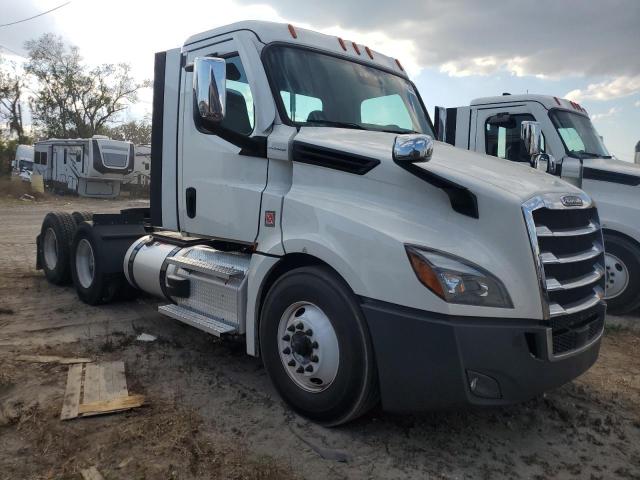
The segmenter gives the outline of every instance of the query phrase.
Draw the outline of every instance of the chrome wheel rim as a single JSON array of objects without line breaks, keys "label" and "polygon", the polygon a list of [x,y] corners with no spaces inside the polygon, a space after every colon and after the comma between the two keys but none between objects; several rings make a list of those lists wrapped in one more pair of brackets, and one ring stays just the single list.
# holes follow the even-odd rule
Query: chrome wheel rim
[{"label": "chrome wheel rim", "polygon": [[293,304],[285,310],[280,320],[278,330],[278,343],[279,355],[285,370],[289,376],[299,387],[308,392],[317,393],[324,391],[332,384],[337,375],[339,364],[339,349],[337,336],[329,318],[320,308],[309,302],[302,301]]},{"label": "chrome wheel rim", "polygon": [[629,282],[629,276],[628,269],[624,262],[614,255],[610,253],[605,253],[606,283],[606,289],[605,300],[615,298],[625,291]]},{"label": "chrome wheel rim", "polygon": [[76,254],[76,271],[79,283],[85,288],[89,288],[93,282],[95,267],[95,261],[92,247],[89,241],[85,239],[81,239],[77,245]]},{"label": "chrome wheel rim", "polygon": [[48,228],[45,233],[44,238],[44,243],[43,247],[44,255],[44,260],[46,265],[49,270],[53,270],[56,268],[58,259],[58,246],[57,237],[54,230],[52,228]]}]

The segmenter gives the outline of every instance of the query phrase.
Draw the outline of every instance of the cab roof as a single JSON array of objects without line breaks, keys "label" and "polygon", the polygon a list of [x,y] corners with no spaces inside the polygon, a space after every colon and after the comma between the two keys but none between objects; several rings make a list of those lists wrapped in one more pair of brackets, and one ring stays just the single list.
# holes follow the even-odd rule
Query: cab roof
[{"label": "cab roof", "polygon": [[477,98],[471,101],[471,106],[491,104],[499,104],[530,101],[542,104],[546,109],[559,108],[576,112],[588,116],[587,111],[577,103],[570,100],[548,95],[530,94],[518,94],[514,95],[508,94],[498,96]]},{"label": "cab roof", "polygon": [[345,57],[351,57],[363,63],[385,68],[407,78],[407,75],[399,61],[371,49],[366,46],[353,41],[297,27],[290,24],[251,20],[238,22],[190,36],[184,43],[183,51],[197,48],[199,43],[217,36],[226,35],[232,32],[243,30],[253,32],[261,43],[266,45],[275,42],[284,42],[294,45],[300,45],[315,48]]}]

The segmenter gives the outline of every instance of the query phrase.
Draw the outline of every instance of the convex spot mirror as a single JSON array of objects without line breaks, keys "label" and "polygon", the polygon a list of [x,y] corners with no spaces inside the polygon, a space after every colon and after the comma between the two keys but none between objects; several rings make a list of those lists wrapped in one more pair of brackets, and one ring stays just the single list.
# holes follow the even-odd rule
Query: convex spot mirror
[{"label": "convex spot mirror", "polygon": [[431,136],[422,134],[407,134],[403,135],[398,135],[395,140],[393,148],[393,157],[394,161],[411,163],[418,162],[425,162],[430,160],[433,152],[434,142]]},{"label": "convex spot mirror", "polygon": [[209,122],[219,123],[224,119],[226,108],[226,64],[225,59],[209,57],[195,57],[193,65],[193,92],[196,114],[200,119]]}]

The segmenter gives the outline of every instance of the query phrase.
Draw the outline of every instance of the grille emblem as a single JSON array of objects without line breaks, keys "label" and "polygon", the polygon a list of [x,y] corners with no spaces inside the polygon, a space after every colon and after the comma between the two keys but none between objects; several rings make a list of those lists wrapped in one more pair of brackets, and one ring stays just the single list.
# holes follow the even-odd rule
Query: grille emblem
[{"label": "grille emblem", "polygon": [[562,204],[566,207],[576,207],[583,206],[583,201],[581,197],[574,195],[569,195],[565,196],[562,196],[561,199]]}]

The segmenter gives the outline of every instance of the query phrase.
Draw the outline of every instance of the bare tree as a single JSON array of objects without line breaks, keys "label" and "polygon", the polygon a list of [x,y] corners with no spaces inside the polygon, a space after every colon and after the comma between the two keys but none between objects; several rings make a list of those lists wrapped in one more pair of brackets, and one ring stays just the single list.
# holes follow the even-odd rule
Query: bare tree
[{"label": "bare tree", "polygon": [[113,139],[130,141],[137,145],[150,144],[151,142],[151,123],[146,119],[137,121],[133,120],[122,124],[115,127],[103,130],[104,133],[109,135]]},{"label": "bare tree", "polygon": [[10,64],[5,66],[5,62],[0,57],[0,119],[7,124],[9,135],[16,134],[19,143],[26,142],[24,127],[22,109],[22,104],[24,89],[24,81],[22,76],[17,72],[14,64]]},{"label": "bare tree", "polygon": [[38,86],[30,104],[34,122],[46,136],[67,138],[72,136],[89,137],[99,132],[106,126],[116,120],[117,114],[127,108],[128,104],[136,102],[138,89],[149,86],[149,82],[135,83],[131,75],[129,64],[105,64],[91,69],[84,64],[77,47],[65,45],[61,37],[46,33],[38,39],[26,42],[25,46],[30,57],[24,69],[38,81]]}]

